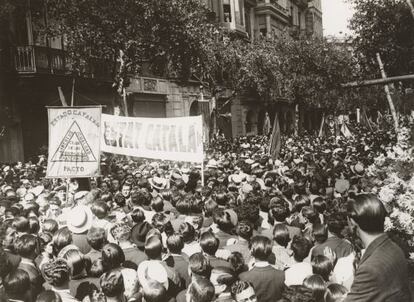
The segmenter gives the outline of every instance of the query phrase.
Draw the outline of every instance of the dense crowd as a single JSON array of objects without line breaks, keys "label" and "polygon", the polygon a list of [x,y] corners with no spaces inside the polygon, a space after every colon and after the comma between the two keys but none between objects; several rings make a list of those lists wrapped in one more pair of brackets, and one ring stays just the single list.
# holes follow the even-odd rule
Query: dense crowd
[{"label": "dense crowd", "polygon": [[363,301],[411,301],[406,256],[399,239],[384,232],[384,221],[387,214],[383,204],[363,186],[365,170],[374,158],[392,147],[394,138],[387,130],[374,132],[352,126],[353,136],[349,138],[302,136],[283,137],[282,149],[277,160],[269,159],[266,136],[242,137],[231,142],[219,136],[212,140],[206,154],[203,186],[199,167],[191,164],[109,157],[102,157],[101,177],[94,179],[45,179],[45,158],[41,156],[38,162],[5,164],[1,166],[0,195],[1,248],[0,253],[0,300],[12,302],[136,301],[155,302],[173,301],[182,302],[241,302],[312,301],[316,302]]}]

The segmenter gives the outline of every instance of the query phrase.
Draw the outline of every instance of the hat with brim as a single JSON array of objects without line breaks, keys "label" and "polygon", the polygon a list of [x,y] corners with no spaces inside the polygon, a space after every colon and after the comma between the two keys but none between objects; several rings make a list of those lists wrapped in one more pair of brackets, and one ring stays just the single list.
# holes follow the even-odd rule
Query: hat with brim
[{"label": "hat with brim", "polygon": [[167,184],[167,180],[166,179],[155,176],[155,177],[149,179],[149,183],[150,183],[152,187],[158,190],[162,190],[166,188]]},{"label": "hat with brim", "polygon": [[90,208],[86,206],[82,205],[78,205],[72,209],[67,213],[67,226],[70,231],[75,234],[81,234],[85,232],[91,228],[93,220],[93,214]]},{"label": "hat with brim", "polygon": [[228,215],[229,219],[230,217],[230,221],[234,227],[235,226],[238,224],[238,217],[236,213],[233,209],[227,209],[223,211]]},{"label": "hat with brim", "polygon": [[350,188],[350,184],[348,180],[344,179],[338,179],[335,183],[335,191],[341,194],[345,192]]},{"label": "hat with brim", "polygon": [[362,163],[358,163],[353,166],[351,166],[351,171],[356,174],[363,174],[364,170],[364,165],[363,167]]},{"label": "hat with brim", "polygon": [[241,184],[242,180],[242,177],[238,174],[234,174],[230,175],[228,179],[229,179],[229,181],[237,185]]},{"label": "hat with brim", "polygon": [[168,290],[169,286],[169,284],[167,272],[163,265],[159,262],[154,260],[146,260],[142,262],[141,262],[139,266],[138,265],[137,275],[138,281],[142,284],[147,284],[149,280],[154,280],[163,285],[166,290]]},{"label": "hat with brim", "polygon": [[255,161],[250,158],[249,158],[245,160],[245,163],[249,165],[252,165]]},{"label": "hat with brim", "polygon": [[206,168],[212,169],[216,169],[218,168],[218,164],[216,160],[212,159],[210,160],[209,160],[206,166]]}]

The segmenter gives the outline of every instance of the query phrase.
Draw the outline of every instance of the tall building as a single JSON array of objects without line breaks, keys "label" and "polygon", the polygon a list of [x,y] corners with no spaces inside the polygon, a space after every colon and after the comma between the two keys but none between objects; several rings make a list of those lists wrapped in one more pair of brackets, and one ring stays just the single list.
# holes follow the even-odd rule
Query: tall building
[{"label": "tall building", "polygon": [[[215,14],[216,21],[224,27],[234,31],[253,40],[260,36],[276,36],[288,32],[293,35],[313,35],[319,37],[323,37],[321,0],[205,0],[209,7]],[[266,103],[255,94],[233,97],[229,103],[230,94],[223,93],[222,97],[217,98],[217,107],[222,109],[217,114],[215,119],[217,128],[224,132],[226,136],[233,137],[252,134],[261,134],[266,114],[267,113],[273,118],[277,110],[282,131],[287,132],[292,131],[295,119],[295,109],[293,105],[283,101]],[[303,115],[305,127],[310,130],[318,125],[318,109],[312,114]]]}]

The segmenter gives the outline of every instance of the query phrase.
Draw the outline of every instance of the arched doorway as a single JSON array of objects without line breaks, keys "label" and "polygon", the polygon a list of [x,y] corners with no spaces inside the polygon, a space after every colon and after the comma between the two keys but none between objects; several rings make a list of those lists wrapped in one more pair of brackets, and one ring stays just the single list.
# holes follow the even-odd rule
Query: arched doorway
[{"label": "arched doorway", "polygon": [[267,110],[263,109],[259,112],[258,116],[257,125],[257,133],[262,136],[264,127],[266,116],[266,111]]},{"label": "arched doorway", "polygon": [[257,113],[253,110],[248,110],[246,114],[245,121],[245,134],[248,135],[253,135],[257,134]]},{"label": "arched doorway", "polygon": [[190,117],[191,116],[195,116],[200,115],[200,108],[198,100],[194,100],[191,104],[189,112]]}]

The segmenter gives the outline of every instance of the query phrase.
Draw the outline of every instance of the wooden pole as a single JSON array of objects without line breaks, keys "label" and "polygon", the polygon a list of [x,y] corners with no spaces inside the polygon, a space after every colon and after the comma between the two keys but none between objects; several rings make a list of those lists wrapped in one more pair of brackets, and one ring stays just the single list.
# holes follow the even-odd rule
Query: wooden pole
[{"label": "wooden pole", "polygon": [[74,100],[75,84],[75,77],[73,77],[72,85],[72,89],[71,102],[71,107],[75,106],[74,105]]},{"label": "wooden pole", "polygon": [[[387,99],[394,122],[394,126],[396,133],[398,130],[398,119],[393,101],[390,93],[389,87],[387,84],[383,86],[386,94]],[[386,75],[382,61],[379,53],[376,54],[379,66],[381,73],[382,78],[385,79],[387,78]]]},{"label": "wooden pole", "polygon": [[407,3],[410,8],[411,12],[413,16],[414,19],[414,6],[412,2],[410,1],[412,0],[406,0]]},{"label": "wooden pole", "polygon": [[60,100],[62,104],[62,106],[68,107],[68,104],[67,103],[61,87],[59,86],[57,87],[58,91]]},{"label": "wooden pole", "polygon": [[405,81],[410,80],[414,80],[414,74],[410,74],[412,75],[405,75],[392,77],[388,77],[384,79],[378,79],[368,80],[358,81],[346,83],[341,85],[342,88],[352,88],[377,85],[382,85],[395,82]]},{"label": "wooden pole", "polygon": [[122,91],[123,103],[125,116],[127,117],[129,116],[127,103],[126,88],[124,87]]},{"label": "wooden pole", "polygon": [[201,164],[201,179],[202,187],[206,186],[205,185],[204,172],[204,159]]},{"label": "wooden pole", "polygon": [[325,124],[325,112],[323,112],[323,114],[320,127],[318,135],[318,137],[322,137],[323,135],[323,131]]}]

